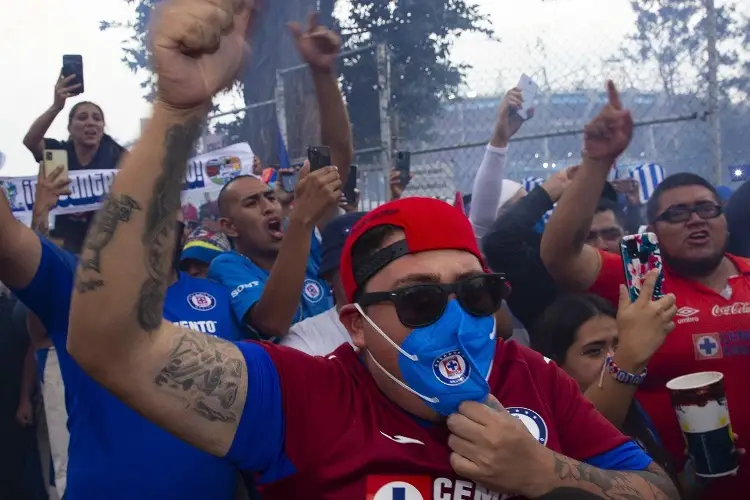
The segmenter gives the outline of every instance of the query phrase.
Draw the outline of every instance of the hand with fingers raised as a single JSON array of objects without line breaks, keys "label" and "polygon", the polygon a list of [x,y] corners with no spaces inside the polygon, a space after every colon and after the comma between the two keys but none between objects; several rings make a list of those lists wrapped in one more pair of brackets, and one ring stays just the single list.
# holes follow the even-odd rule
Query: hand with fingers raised
[{"label": "hand with fingers raised", "polygon": [[632,138],[634,125],[630,110],[624,109],[618,92],[613,82],[607,81],[608,102],[599,113],[584,129],[584,156],[590,159],[598,161],[609,169],[615,161],[627,148]]},{"label": "hand with fingers raised", "polygon": [[313,71],[330,72],[334,70],[335,61],[340,52],[341,46],[341,40],[338,34],[318,23],[318,15],[314,13],[309,16],[306,32],[304,31],[298,23],[292,22],[287,24],[294,38],[298,50],[302,59],[311,67]]}]

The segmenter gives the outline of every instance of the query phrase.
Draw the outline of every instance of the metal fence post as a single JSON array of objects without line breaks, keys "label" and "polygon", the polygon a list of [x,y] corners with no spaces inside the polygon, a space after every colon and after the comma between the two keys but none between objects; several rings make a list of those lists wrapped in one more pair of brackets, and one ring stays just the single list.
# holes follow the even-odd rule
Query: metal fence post
[{"label": "metal fence post", "polygon": [[719,90],[718,85],[718,68],[719,60],[717,49],[717,20],[714,0],[704,0],[706,15],[707,58],[708,68],[708,121],[710,129],[711,145],[711,154],[715,185],[721,185],[723,177],[721,135],[721,125],[718,101]]},{"label": "metal fence post", "polygon": [[285,145],[289,146],[286,113],[285,97],[284,86],[284,72],[280,70],[276,72],[275,98],[277,121],[280,133]]},{"label": "metal fence post", "polygon": [[390,63],[390,55],[389,48],[384,44],[378,44],[376,48],[376,54],[378,78],[379,108],[381,143],[381,160],[384,176],[384,180],[383,184],[384,188],[384,200],[388,202],[390,195],[389,182],[392,158],[393,153],[392,149],[391,110],[391,93],[390,76],[391,72]]}]

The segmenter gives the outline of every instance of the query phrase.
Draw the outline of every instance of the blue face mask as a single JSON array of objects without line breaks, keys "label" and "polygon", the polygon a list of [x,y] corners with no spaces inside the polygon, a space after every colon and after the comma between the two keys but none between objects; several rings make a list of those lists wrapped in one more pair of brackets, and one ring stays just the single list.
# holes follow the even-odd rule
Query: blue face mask
[{"label": "blue face mask", "polygon": [[383,368],[377,360],[370,354],[376,365],[392,380],[425,401],[427,405],[437,412],[446,416],[456,412],[460,404],[465,401],[485,402],[489,394],[488,379],[494,355],[496,343],[495,321],[494,316],[476,317],[465,312],[456,300],[450,300],[442,317],[436,322],[426,327],[414,329],[399,346],[389,337],[355,304],[359,312],[371,326],[400,352],[398,362],[404,381],[400,380]]}]

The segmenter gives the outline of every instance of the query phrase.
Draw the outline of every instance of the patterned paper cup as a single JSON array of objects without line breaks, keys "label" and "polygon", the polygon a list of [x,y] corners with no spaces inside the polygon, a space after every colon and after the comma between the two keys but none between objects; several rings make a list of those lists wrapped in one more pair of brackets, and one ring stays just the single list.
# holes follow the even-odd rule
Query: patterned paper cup
[{"label": "patterned paper cup", "polygon": [[672,403],[677,415],[696,474],[701,477],[714,478],[729,475],[738,470],[738,463],[723,382],[723,374],[719,372],[699,372],[675,378],[669,381],[666,386],[671,393]]}]

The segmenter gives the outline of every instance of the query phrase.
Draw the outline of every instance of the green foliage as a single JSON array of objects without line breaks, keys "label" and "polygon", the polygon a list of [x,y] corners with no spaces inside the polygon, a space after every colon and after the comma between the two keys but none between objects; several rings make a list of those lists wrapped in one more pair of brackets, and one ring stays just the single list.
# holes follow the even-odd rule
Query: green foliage
[{"label": "green foliage", "polygon": [[[381,43],[387,45],[391,54],[391,72],[392,108],[397,117],[398,129],[392,131],[407,139],[426,136],[441,108],[441,101],[449,95],[456,93],[463,80],[466,67],[452,62],[450,56],[453,41],[464,32],[477,32],[492,36],[493,31],[472,0],[370,0],[354,1],[346,19],[339,23],[332,16],[335,0],[296,0],[292,2],[266,1],[263,18],[253,40],[253,60],[245,73],[241,87],[246,105],[273,99],[276,70],[299,64],[286,31],[285,22],[295,19],[300,20],[316,3],[321,10],[320,21],[331,23],[343,32],[344,51]],[[340,66],[343,87],[354,129],[356,147],[360,149],[380,145],[380,124],[378,118],[377,72],[374,55],[361,55],[346,58]],[[146,30],[153,7],[160,0],[124,0],[135,8],[135,19],[132,23],[101,22],[100,29],[124,29],[129,34],[123,43],[123,61],[133,72],[145,75],[141,85],[148,100],[154,97],[154,77],[149,71],[149,56],[146,44]],[[247,141],[269,162],[275,157],[275,120],[273,110],[258,110],[232,123],[217,125],[214,130]]]},{"label": "green foliage", "polygon": [[[441,108],[441,102],[448,96],[456,93],[464,78],[465,66],[455,64],[450,58],[453,41],[464,32],[479,32],[491,37],[494,33],[474,2],[461,0],[363,0],[355,2],[341,29],[352,34],[345,39],[345,51],[383,42],[389,47],[391,56],[391,103],[398,126],[394,131],[398,137],[406,139],[425,138]],[[356,143],[368,147],[379,138],[379,125],[373,117],[378,107],[373,70],[362,65],[347,65],[342,68],[345,92],[355,130]]]}]

